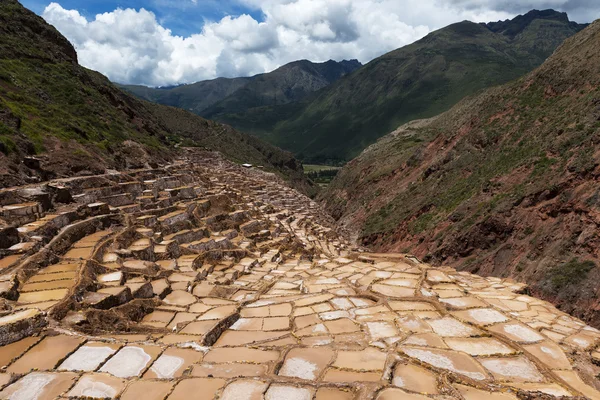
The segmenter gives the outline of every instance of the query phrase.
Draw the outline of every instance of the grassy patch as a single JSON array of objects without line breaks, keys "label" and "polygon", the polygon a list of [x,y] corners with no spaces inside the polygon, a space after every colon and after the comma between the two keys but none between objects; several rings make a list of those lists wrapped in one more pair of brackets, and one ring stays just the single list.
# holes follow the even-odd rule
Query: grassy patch
[{"label": "grassy patch", "polygon": [[409,224],[409,231],[413,234],[419,234],[427,230],[434,225],[437,220],[437,214],[432,211],[423,214]]},{"label": "grassy patch", "polygon": [[564,264],[556,266],[549,271],[549,277],[553,290],[557,291],[561,291],[570,286],[573,286],[578,284],[585,280],[589,272],[597,266],[593,261],[588,260],[584,261],[580,261],[576,258],[573,258],[572,260]]}]

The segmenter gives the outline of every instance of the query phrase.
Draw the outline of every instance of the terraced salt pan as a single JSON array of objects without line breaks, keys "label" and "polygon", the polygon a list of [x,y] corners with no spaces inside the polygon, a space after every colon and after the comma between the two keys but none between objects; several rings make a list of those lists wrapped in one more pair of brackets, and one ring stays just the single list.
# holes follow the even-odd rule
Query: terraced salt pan
[{"label": "terraced salt pan", "polygon": [[448,348],[448,347],[441,337],[433,333],[424,333],[420,334],[414,334],[407,338],[404,342],[404,344],[425,347],[444,348],[444,349]]},{"label": "terraced salt pan", "polygon": [[427,394],[438,394],[439,392],[437,388],[437,376],[430,371],[419,366],[408,364],[398,364],[395,369],[392,382],[393,385],[412,391]]},{"label": "terraced salt pan", "polygon": [[419,348],[402,347],[402,350],[409,356],[431,365],[435,367],[445,369],[466,376],[475,380],[485,380],[487,376],[484,370],[472,359],[464,354],[438,350],[423,349]]},{"label": "terraced salt pan", "polygon": [[547,365],[551,366],[554,369],[571,369],[572,367],[569,360],[559,345],[550,341],[546,341],[530,345],[525,345],[524,348],[535,357]]},{"label": "terraced salt pan", "polygon": [[528,343],[535,342],[545,339],[540,334],[530,328],[518,323],[507,323],[505,324],[494,325],[488,328],[490,330],[498,333],[503,334],[512,340],[519,342],[524,342]]},{"label": "terraced salt pan", "polygon": [[558,397],[567,396],[573,396],[573,394],[568,391],[563,387],[556,384],[527,383],[515,383],[510,386],[529,392],[539,392],[550,395]]},{"label": "terraced salt pan", "polygon": [[143,348],[133,346],[129,346],[122,349],[103,366],[100,370],[102,372],[107,372],[117,377],[124,378],[134,377],[139,375],[152,359],[152,356],[147,353]]},{"label": "terraced salt pan", "polygon": [[263,396],[262,396],[268,385],[268,383],[250,380],[241,380],[230,383],[228,386],[226,386],[220,399],[223,400],[239,400],[243,399],[248,400],[262,400]]},{"label": "terraced salt pan", "polygon": [[386,362],[387,354],[379,351],[371,347],[361,351],[338,351],[338,355],[333,365],[335,367],[353,370],[364,371],[379,371],[383,370]]},{"label": "terraced salt pan", "polygon": [[279,373],[279,375],[283,376],[294,377],[307,380],[315,380],[319,369],[317,365],[311,362],[301,358],[288,358],[285,362]]},{"label": "terraced salt pan", "polygon": [[116,348],[112,346],[97,344],[86,344],[78,349],[77,351],[70,356],[60,365],[59,370],[78,371],[93,371],[109,357],[116,352]]},{"label": "terraced salt pan", "polygon": [[125,386],[125,382],[117,378],[100,374],[86,374],[80,378],[76,385],[69,391],[68,396],[77,397],[84,397],[104,399],[115,399]]},{"label": "terraced salt pan", "polygon": [[287,355],[283,365],[279,373],[280,376],[296,377],[302,379],[311,380],[315,380],[329,364],[334,357],[334,352],[330,349],[325,348],[321,349],[307,348],[294,348]]},{"label": "terraced salt pan", "polygon": [[544,380],[544,378],[533,364],[524,358],[520,357],[521,358],[502,358],[484,359],[480,361],[484,366],[487,369],[499,380],[508,380],[514,382],[540,382]]},{"label": "terraced salt pan", "polygon": [[[163,238],[155,214],[152,220],[137,219],[136,239],[145,238],[135,244],[111,245],[97,256],[111,259],[108,274],[95,277],[103,287],[123,285],[123,270],[150,275],[157,303],[162,302],[135,327],[146,334],[110,335],[110,342],[97,344],[101,347],[138,346],[150,357],[131,356],[111,366],[116,374],[133,375],[126,380],[106,373],[86,373],[78,385],[74,379],[62,393],[45,397],[97,395],[130,400],[141,398],[146,400],[229,399],[272,399],[351,400],[358,396],[383,400],[425,400],[439,396],[437,385],[449,373],[481,380],[479,388],[462,389],[453,377],[448,378],[466,400],[517,400],[515,395],[497,392],[520,386],[527,391],[556,391],[559,383],[574,393],[593,398],[598,394],[580,379],[570,362],[578,361],[587,368],[588,358],[600,334],[541,301],[513,293],[523,287],[501,279],[482,278],[448,268],[436,269],[399,255],[377,255],[352,251],[350,243],[329,239],[333,230],[324,229],[299,197],[288,189],[270,185],[271,177],[256,183],[234,172],[234,177],[211,176],[190,187],[195,172],[185,170],[185,183],[169,177],[169,183],[158,183],[141,198],[133,194],[137,209],[164,205],[173,215],[190,217],[186,223],[199,232],[178,232]],[[86,343],[79,354],[76,349],[86,340],[81,336],[64,334],[73,320],[60,321],[63,331],[0,350],[0,365],[7,365],[8,373],[0,373],[0,385],[8,385],[8,375],[25,378],[32,368],[51,371],[60,363],[84,366],[89,370],[104,358],[93,354],[86,360]],[[210,217],[204,220],[183,211],[199,205],[198,200],[180,199],[175,192],[158,194],[165,187],[192,190],[201,198],[214,195],[230,197],[232,212],[259,224],[258,235],[270,236],[268,241],[252,241],[236,228],[227,233],[220,228],[213,231]],[[209,232],[208,244],[227,237],[235,252],[247,252],[242,260],[227,259],[204,263],[198,254],[180,255],[182,249]],[[22,296],[26,292],[67,287],[80,262],[71,269],[49,267],[55,276],[40,276],[19,289]],[[511,371],[520,377],[500,376],[521,360],[547,366],[555,372],[544,377],[546,382],[519,383],[523,370]],[[291,240],[317,256],[311,261],[280,246]],[[217,324],[228,326],[227,317],[240,315],[238,322],[217,337]],[[90,252],[96,240],[84,240],[72,247]],[[149,278],[131,278],[125,284],[133,290]],[[488,370],[480,363],[492,360],[509,363],[511,367],[492,365]],[[145,253],[127,255],[118,249],[135,248]],[[157,263],[133,259],[148,258],[153,249]],[[217,340],[210,347],[200,347],[199,342]],[[575,354],[569,360],[560,346]],[[279,215],[279,206],[293,209]],[[138,213],[129,208],[112,212]],[[504,329],[505,325],[518,325],[516,330]],[[85,315],[89,309],[83,306],[78,315]],[[527,335],[544,340],[522,340]],[[511,350],[509,340],[520,342]],[[93,313],[112,313],[105,310],[89,310]],[[266,208],[275,213],[260,216]],[[271,204],[273,195],[282,203]],[[398,352],[392,349],[401,340]],[[149,345],[155,340],[161,347]]]},{"label": "terraced salt pan", "polygon": [[151,371],[155,374],[158,379],[172,379],[177,371],[182,367],[184,363],[184,359],[180,357],[172,356],[163,354],[152,364]]},{"label": "terraced salt pan", "polygon": [[271,385],[267,391],[265,395],[265,400],[311,400],[313,396],[314,390],[306,388],[300,388],[291,386]]},{"label": "terraced salt pan", "polygon": [[324,321],[333,320],[343,318],[350,318],[351,314],[346,311],[345,311],[339,310],[341,311],[332,311],[326,312],[319,314],[319,318]]},{"label": "terraced salt pan", "polygon": [[452,313],[456,316],[463,319],[478,325],[486,325],[503,322],[505,322],[509,319],[501,313],[493,309],[486,309],[478,308],[465,311],[463,311]]},{"label": "terraced salt pan", "polygon": [[465,385],[455,384],[454,386],[464,398],[466,400],[518,400],[516,396],[511,394],[505,393],[493,393],[466,386]]},{"label": "terraced salt pan", "polygon": [[474,335],[478,333],[478,331],[468,326],[453,318],[445,317],[445,318],[434,320],[428,322],[431,326],[436,334],[445,337],[468,337]]},{"label": "terraced salt pan", "polygon": [[0,392],[1,397],[13,400],[28,400],[41,398],[48,395],[47,387],[57,378],[57,374],[47,373],[31,373],[19,381],[18,384],[13,385],[7,390]]},{"label": "terraced salt pan", "polygon": [[444,303],[456,308],[484,307],[487,305],[480,300],[473,297],[458,297],[456,298],[446,298],[440,299],[440,302]]},{"label": "terraced salt pan", "polygon": [[376,340],[380,339],[393,337],[398,335],[398,332],[396,328],[393,323],[385,322],[368,322],[364,325],[366,325],[368,331],[371,336],[371,338]]},{"label": "terraced salt pan", "polygon": [[491,338],[447,338],[445,341],[448,346],[454,350],[464,352],[473,356],[487,356],[501,354],[513,354],[515,351],[501,342]]}]

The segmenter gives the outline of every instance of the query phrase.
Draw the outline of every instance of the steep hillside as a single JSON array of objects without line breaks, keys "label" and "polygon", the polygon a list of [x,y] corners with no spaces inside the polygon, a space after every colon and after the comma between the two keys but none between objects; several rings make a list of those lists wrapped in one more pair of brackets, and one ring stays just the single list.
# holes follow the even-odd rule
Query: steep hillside
[{"label": "steep hillside", "polygon": [[[302,105],[292,110],[267,110],[266,121],[256,122],[267,140],[298,155],[306,161],[320,162],[349,160],[378,138],[402,124],[415,119],[432,117],[448,109],[466,96],[485,88],[504,83],[517,78],[539,66],[563,40],[579,31],[583,26],[568,21],[567,14],[549,11],[534,11],[510,21],[485,25],[466,21],[452,25],[432,33],[421,40],[375,59],[357,71],[314,95]],[[279,123],[269,125],[273,113],[283,116]]]},{"label": "steep hillside", "polygon": [[116,88],[103,76],[78,65],[76,52],[69,42],[42,19],[13,0],[2,0],[0,7],[0,187],[38,181],[63,176],[102,173],[108,168],[134,168],[166,162],[176,155],[175,145],[200,146],[210,150],[220,151],[236,161],[262,165],[298,183],[304,190],[309,185],[303,178],[301,165],[288,153],[235,131],[230,127],[208,121],[189,113],[160,106],[138,100]]},{"label": "steep hillside", "polygon": [[449,111],[436,118],[409,123],[381,139],[348,164],[329,187],[323,198],[328,209],[346,225],[360,231],[360,240],[375,249],[410,252],[432,263],[446,263],[477,274],[516,278],[529,282],[534,293],[556,303],[562,308],[596,324],[600,324],[600,269],[597,264],[600,248],[600,191],[598,183],[600,176],[600,20],[567,41],[538,69],[517,81],[464,100]]},{"label": "steep hillside", "polygon": [[121,87],[143,99],[165,105],[169,105],[187,110],[208,118],[228,123],[233,123],[236,127],[245,121],[243,114],[252,113],[253,109],[270,106],[287,104],[301,100],[309,94],[329,85],[344,76],[359,68],[361,64],[356,60],[337,62],[331,60],[324,63],[315,63],[305,60],[301,60],[287,64],[272,72],[255,76],[229,79],[223,78],[170,88],[151,88],[140,86],[122,85]]},{"label": "steep hillside", "polygon": [[117,84],[118,87],[142,99],[164,105],[176,107],[198,114],[215,103],[225,98],[246,85],[252,78],[220,78],[212,80],[198,82],[194,84],[163,88],[157,88],[135,85],[121,85]]}]

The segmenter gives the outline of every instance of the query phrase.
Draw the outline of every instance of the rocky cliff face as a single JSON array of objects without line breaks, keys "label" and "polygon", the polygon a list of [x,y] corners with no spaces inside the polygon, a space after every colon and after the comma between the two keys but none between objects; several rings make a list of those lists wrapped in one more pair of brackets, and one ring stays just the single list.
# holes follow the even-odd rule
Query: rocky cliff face
[{"label": "rocky cliff face", "polygon": [[600,193],[598,187],[600,156],[600,23],[596,22],[564,43],[540,68],[517,81],[463,101],[449,111],[433,119],[417,121],[405,125],[370,147],[343,169],[323,197],[326,206],[342,223],[359,231],[361,241],[375,249],[408,251],[433,263],[448,263],[461,269],[481,274],[517,278],[531,283],[531,291],[556,303],[563,309],[598,325],[600,321],[599,292],[600,271],[595,261],[599,255]]}]

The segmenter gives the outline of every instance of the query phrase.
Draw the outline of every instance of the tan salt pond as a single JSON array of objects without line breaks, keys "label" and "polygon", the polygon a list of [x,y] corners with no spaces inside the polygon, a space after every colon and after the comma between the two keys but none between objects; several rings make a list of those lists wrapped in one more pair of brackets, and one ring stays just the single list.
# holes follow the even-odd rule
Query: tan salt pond
[{"label": "tan salt pond", "polygon": [[511,354],[516,351],[496,339],[490,338],[448,338],[444,341],[451,349],[464,352],[473,356],[486,356],[502,354],[502,355]]},{"label": "tan salt pond", "polygon": [[435,333],[443,337],[467,337],[476,335],[480,333],[479,331],[453,318],[449,317],[445,317],[440,319],[427,321],[432,328]]},{"label": "tan salt pond", "polygon": [[458,390],[465,400],[517,400],[517,397],[511,394],[503,393],[494,393],[459,384],[454,384],[455,388]]},{"label": "tan salt pond", "polygon": [[251,400],[263,400],[263,394],[269,385],[270,384],[264,382],[251,380],[237,380],[226,386],[219,400],[238,400],[242,399]]},{"label": "tan salt pond", "polygon": [[41,339],[37,337],[28,337],[21,340],[7,345],[0,348],[0,368],[9,364],[12,360],[21,355],[32,346]]},{"label": "tan salt pond", "polygon": [[34,283],[28,283],[24,284],[20,291],[23,293],[37,291],[43,291],[59,289],[67,289],[73,286],[74,282],[71,280],[59,280],[55,281]]},{"label": "tan salt pond", "polygon": [[128,378],[138,376],[143,372],[158,355],[163,350],[157,346],[126,346],[105,363],[100,370],[100,372],[106,372],[120,378]]},{"label": "tan salt pond", "polygon": [[73,248],[68,251],[64,256],[65,259],[73,259],[71,260],[81,259],[83,260],[90,259],[93,253],[94,249],[94,247],[83,247],[81,248]]},{"label": "tan salt pond", "polygon": [[33,292],[22,293],[19,297],[18,302],[27,304],[28,303],[38,303],[55,300],[61,300],[68,294],[69,290],[67,289],[56,289],[52,290],[49,290]]},{"label": "tan salt pond", "polygon": [[341,389],[324,387],[319,389],[318,388],[316,395],[315,400],[354,400],[354,394],[349,391],[345,391]]},{"label": "tan salt pond", "polygon": [[373,291],[382,295],[394,298],[399,298],[412,297],[416,294],[414,289],[396,286],[392,286],[381,284],[374,284],[371,289]]},{"label": "tan salt pond", "polygon": [[171,293],[164,298],[163,301],[166,304],[172,305],[187,306],[194,303],[199,300],[193,295],[185,291],[181,290],[176,290]]},{"label": "tan salt pond", "polygon": [[201,378],[184,379],[178,383],[167,400],[190,400],[190,393],[194,393],[194,400],[213,400],[215,393],[220,389],[225,386],[226,381],[222,379]]},{"label": "tan salt pond", "polygon": [[398,399],[407,400],[426,400],[430,398],[422,395],[408,393],[400,389],[389,388],[381,391],[375,400],[400,400]]},{"label": "tan salt pond", "polygon": [[281,368],[278,374],[279,376],[293,377],[306,380],[316,380],[333,359],[335,353],[331,350],[326,348],[319,349],[301,348],[297,348],[291,350],[287,355]]},{"label": "tan salt pond", "polygon": [[338,354],[333,366],[344,369],[363,371],[374,371],[383,370],[387,357],[386,353],[384,353],[373,348],[369,347],[361,351],[338,351]]},{"label": "tan salt pond", "polygon": [[406,390],[427,394],[438,394],[439,392],[437,386],[437,376],[430,371],[422,367],[410,364],[398,364],[393,373],[392,384]]},{"label": "tan salt pond", "polygon": [[96,370],[107,358],[111,356],[119,349],[120,345],[105,343],[95,342],[89,342],[80,347],[72,354],[59,366],[58,370],[77,371],[83,371],[90,372]]},{"label": "tan salt pond", "polygon": [[203,335],[209,332],[217,323],[217,321],[212,320],[210,321],[200,321],[192,322],[186,325],[185,328],[179,332],[183,334],[196,335]]},{"label": "tan salt pond", "polygon": [[553,369],[572,369],[571,363],[560,346],[552,341],[547,340],[540,343],[529,345],[524,345],[524,349],[550,368]]},{"label": "tan salt pond", "polygon": [[414,358],[424,363],[429,364],[435,367],[448,370],[466,376],[475,380],[485,380],[488,376],[485,370],[472,358],[466,354],[457,352],[437,349],[421,348],[402,346],[402,350],[410,357]]},{"label": "tan salt pond", "polygon": [[311,388],[279,385],[277,384],[272,384],[269,388],[265,394],[265,400],[280,400],[284,399],[289,400],[311,400],[313,397],[315,389]]},{"label": "tan salt pond", "polygon": [[27,283],[35,283],[51,281],[60,280],[73,280],[76,276],[76,270],[71,272],[66,272],[47,274],[39,274],[35,275],[28,280]]},{"label": "tan salt pond", "polygon": [[326,371],[322,381],[334,383],[343,383],[366,382],[379,382],[382,378],[382,372],[369,372],[347,371],[334,368],[331,368]]},{"label": "tan salt pond", "polygon": [[261,350],[242,347],[237,348],[216,348],[209,351],[204,358],[204,361],[216,363],[240,362],[263,363],[275,361],[279,358],[279,352],[271,350]]},{"label": "tan salt pond", "polygon": [[146,400],[163,400],[173,387],[173,382],[166,382],[146,381],[140,380],[130,384],[120,398],[120,400],[137,400],[141,399]]},{"label": "tan salt pond", "polygon": [[59,361],[65,358],[70,353],[74,351],[84,340],[77,337],[58,335],[60,336],[46,337],[28,351],[8,368],[8,372],[13,373],[26,373],[33,369],[42,370],[49,370],[54,369]]},{"label": "tan salt pond", "polygon": [[171,347],[161,354],[143,376],[146,379],[172,379],[181,376],[186,369],[191,365],[200,362],[203,357],[203,353],[190,349],[182,349]]},{"label": "tan salt pond", "polygon": [[77,380],[77,375],[73,373],[55,373],[33,372],[23,377],[0,392],[0,398],[4,399],[17,400],[53,399],[57,398],[68,389]]},{"label": "tan salt pond", "polygon": [[462,311],[458,311],[453,313],[454,316],[462,320],[472,323],[476,325],[483,326],[508,321],[508,318],[498,311],[493,309],[485,308],[478,308]]},{"label": "tan salt pond", "polygon": [[78,397],[83,397],[105,399],[115,399],[122,392],[126,385],[126,381],[119,378],[103,374],[93,373],[83,375],[72,389],[68,392],[67,396]]},{"label": "tan salt pond", "polygon": [[481,364],[492,373],[497,380],[515,382],[540,382],[544,380],[544,378],[533,363],[523,357],[516,358],[488,358],[480,360]]},{"label": "tan salt pond", "polygon": [[266,375],[268,368],[266,365],[254,364],[212,364],[205,363],[197,365],[193,365],[191,376],[204,377],[228,378],[243,377],[257,377]]},{"label": "tan salt pond", "polygon": [[545,338],[537,332],[526,326],[522,324],[515,322],[510,322],[508,323],[500,324],[491,326],[487,328],[489,330],[493,332],[498,333],[504,336],[513,341],[523,343],[528,343],[540,341]]},{"label": "tan salt pond", "polygon": [[252,345],[250,344],[281,338],[290,333],[288,331],[276,332],[249,332],[228,330],[221,335],[221,336],[214,345],[215,347],[228,346],[233,346]]},{"label": "tan salt pond", "polygon": [[423,333],[419,334],[414,334],[408,337],[403,343],[409,345],[425,347],[444,348],[448,348],[447,344],[444,341],[441,337],[433,333]]}]

